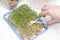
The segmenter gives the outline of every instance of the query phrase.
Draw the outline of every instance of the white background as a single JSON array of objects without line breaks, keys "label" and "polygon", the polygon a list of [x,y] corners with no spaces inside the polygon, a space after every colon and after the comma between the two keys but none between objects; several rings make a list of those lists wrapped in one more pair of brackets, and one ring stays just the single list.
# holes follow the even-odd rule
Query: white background
[{"label": "white background", "polygon": [[[9,11],[10,10],[7,10],[0,5],[0,40],[19,40],[17,36],[8,25],[3,18],[3,15]],[[60,40],[60,24],[56,24],[48,27],[50,28],[44,33],[34,40]],[[58,3],[55,5],[60,5],[60,4],[59,0]]]}]

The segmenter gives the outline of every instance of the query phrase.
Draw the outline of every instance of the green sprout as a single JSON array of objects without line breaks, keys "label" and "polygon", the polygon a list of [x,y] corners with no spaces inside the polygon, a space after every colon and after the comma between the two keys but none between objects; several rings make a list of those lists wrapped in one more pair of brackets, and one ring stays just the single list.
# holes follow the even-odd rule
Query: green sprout
[{"label": "green sprout", "polygon": [[35,20],[37,15],[36,11],[32,10],[32,8],[25,4],[22,5],[18,8],[17,9],[12,11],[9,15],[8,18],[11,23],[16,26],[26,26],[31,22],[29,21]]}]

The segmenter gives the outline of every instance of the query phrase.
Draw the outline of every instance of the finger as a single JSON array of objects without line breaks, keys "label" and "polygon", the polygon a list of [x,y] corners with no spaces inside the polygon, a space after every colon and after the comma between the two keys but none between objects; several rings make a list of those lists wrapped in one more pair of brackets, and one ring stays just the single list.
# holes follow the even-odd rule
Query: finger
[{"label": "finger", "polygon": [[49,20],[51,21],[47,21],[46,24],[48,26],[56,23],[58,21],[54,20]]},{"label": "finger", "polygon": [[48,15],[48,11],[46,10],[47,11],[42,11],[39,15],[38,17],[46,17],[44,16]]},{"label": "finger", "polygon": [[44,11],[49,9],[47,8],[49,7],[45,6],[40,10]]}]

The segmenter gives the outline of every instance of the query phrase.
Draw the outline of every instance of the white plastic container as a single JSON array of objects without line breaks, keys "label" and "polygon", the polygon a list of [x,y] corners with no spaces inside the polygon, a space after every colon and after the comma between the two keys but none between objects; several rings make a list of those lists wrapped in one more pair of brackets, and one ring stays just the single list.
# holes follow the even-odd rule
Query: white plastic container
[{"label": "white plastic container", "polygon": [[4,8],[9,9],[13,9],[17,6],[19,2],[24,1],[22,0],[1,0],[0,3]]}]

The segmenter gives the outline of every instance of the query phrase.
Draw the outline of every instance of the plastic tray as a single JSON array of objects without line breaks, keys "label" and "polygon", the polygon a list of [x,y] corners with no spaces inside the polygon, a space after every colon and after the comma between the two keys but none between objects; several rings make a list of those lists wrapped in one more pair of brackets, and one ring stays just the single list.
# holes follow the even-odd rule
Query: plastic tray
[{"label": "plastic tray", "polygon": [[[9,22],[8,18],[9,14],[13,11],[11,10],[5,14],[4,15],[3,17],[4,19],[11,28],[13,30],[20,40],[24,40],[23,36],[19,33],[17,29]],[[37,20],[40,22],[42,22],[42,24],[44,28],[45,29],[36,36],[31,38],[33,39],[30,40],[33,40],[42,34],[46,31],[47,31],[48,27],[47,27],[42,19]],[[20,5],[21,7],[21,4],[25,4],[24,3],[20,3]],[[19,7],[18,5],[15,9]],[[34,9],[34,8],[33,7],[33,9]]]},{"label": "plastic tray", "polygon": [[[22,36],[16,29],[9,21],[8,18],[7,18],[10,13],[9,11],[8,13],[4,14],[3,19],[4,17],[4,19],[12,29],[19,38],[20,40],[24,40],[24,38]],[[44,30],[35,37],[30,40],[33,40],[42,34],[46,31],[47,31],[48,27],[43,23],[42,24],[44,28]],[[39,22],[43,22],[43,20],[41,19],[39,19]]]}]

